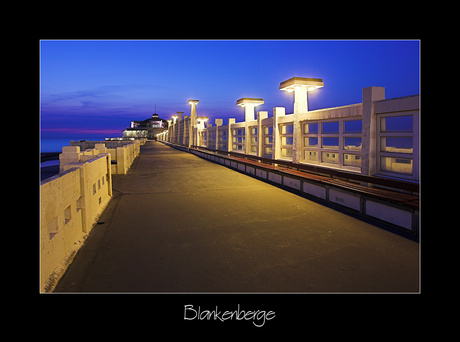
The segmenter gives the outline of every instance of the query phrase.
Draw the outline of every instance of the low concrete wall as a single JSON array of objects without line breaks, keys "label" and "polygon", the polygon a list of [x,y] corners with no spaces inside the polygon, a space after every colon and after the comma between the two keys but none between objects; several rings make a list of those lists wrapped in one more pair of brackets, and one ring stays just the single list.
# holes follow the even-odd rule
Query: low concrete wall
[{"label": "low concrete wall", "polygon": [[[111,169],[112,174],[126,174],[133,162],[140,152],[140,146],[144,144],[146,140],[135,140],[133,141],[119,141],[97,142],[71,142],[71,146],[63,146],[63,152],[59,155],[60,165],[60,171],[63,171],[65,165],[72,162],[76,162],[88,160],[94,158],[102,153],[107,153],[110,155]],[[94,146],[91,148],[83,151],[81,146]],[[112,148],[107,148],[107,145],[114,147]]]},{"label": "low concrete wall", "polygon": [[64,165],[61,173],[42,182],[40,188],[40,292],[50,292],[72,260],[76,252],[81,246],[99,217],[111,199],[112,189],[110,154],[103,153],[86,161],[70,162]]},{"label": "low concrete wall", "polygon": [[49,178],[42,182],[40,188],[40,272],[41,276],[40,283],[40,292],[46,292],[53,286],[56,279],[53,273],[57,274],[62,273],[66,265],[84,240],[84,233],[82,229],[82,225],[83,219],[81,209],[81,188],[80,184],[81,172],[80,168],[73,168],[54,177]]},{"label": "low concrete wall", "polygon": [[111,149],[115,149],[118,147],[122,147],[126,145],[134,143],[135,144],[139,143],[139,146],[144,145],[147,140],[148,139],[138,139],[136,140],[114,140],[92,141],[85,140],[81,141],[70,141],[70,146],[79,146],[81,151],[82,151],[95,148],[96,143],[97,144],[104,144],[107,148]]},{"label": "low concrete wall", "polygon": [[112,174],[126,174],[133,162],[140,152],[140,146],[146,141],[136,140],[127,142],[107,142],[115,148],[106,148],[105,142],[93,142],[92,148],[81,151],[80,146],[64,146],[59,156],[60,164],[60,174],[42,181],[40,188],[40,269],[41,276],[40,285],[40,292],[48,292],[52,291],[58,280],[72,260],[76,252],[81,246],[109,202],[112,196]]}]

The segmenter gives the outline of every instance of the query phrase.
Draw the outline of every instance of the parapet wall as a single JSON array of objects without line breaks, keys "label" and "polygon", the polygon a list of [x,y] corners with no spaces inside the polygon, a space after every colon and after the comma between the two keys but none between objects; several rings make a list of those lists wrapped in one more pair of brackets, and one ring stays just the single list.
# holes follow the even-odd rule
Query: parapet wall
[{"label": "parapet wall", "polygon": [[[59,155],[60,163],[60,171],[62,172],[66,164],[72,162],[76,162],[88,160],[93,158],[101,153],[109,153],[111,158],[111,170],[112,174],[126,174],[135,158],[140,154],[140,146],[145,143],[145,139],[140,140],[126,141],[113,141],[99,142],[93,141],[75,142],[71,141],[71,146],[67,146],[63,147],[63,152]],[[93,146],[85,150],[82,150],[85,146]],[[107,148],[108,145],[112,146],[114,148]]]},{"label": "parapet wall", "polygon": [[138,139],[134,140],[115,140],[93,141],[84,140],[78,141],[70,141],[70,146],[79,146],[81,151],[82,151],[95,148],[95,145],[103,143],[107,148],[111,149],[115,149],[118,147],[122,147],[126,145],[134,143],[136,144],[136,142],[140,144],[140,145],[144,145],[147,139]]},{"label": "parapet wall", "polygon": [[126,174],[133,162],[140,152],[140,145],[146,142],[137,140],[124,145],[113,148],[106,148],[105,143],[95,143],[93,148],[81,152],[79,146],[64,146],[59,156],[60,164],[60,173],[41,182],[40,191],[40,271],[41,275],[40,286],[40,292],[51,292],[80,247],[104,210],[112,197],[112,174]]},{"label": "parapet wall", "polygon": [[112,197],[112,186],[110,162],[110,155],[106,153],[86,161],[67,163],[61,173],[42,182],[40,188],[40,269],[41,275],[40,292],[49,292],[53,288],[92,228]]}]

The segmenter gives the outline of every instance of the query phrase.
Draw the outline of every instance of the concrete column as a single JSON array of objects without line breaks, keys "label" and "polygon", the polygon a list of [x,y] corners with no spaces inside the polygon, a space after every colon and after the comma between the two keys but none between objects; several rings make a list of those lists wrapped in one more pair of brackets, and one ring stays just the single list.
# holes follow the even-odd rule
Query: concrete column
[{"label": "concrete column", "polygon": [[308,112],[308,108],[307,91],[313,91],[324,86],[324,80],[317,78],[294,77],[280,83],[279,90],[282,90],[290,92],[294,92],[294,114],[304,113]]},{"label": "concrete column", "polygon": [[308,111],[307,86],[295,86],[294,89],[294,114],[303,113],[309,112]]},{"label": "concrete column", "polygon": [[233,140],[233,136],[232,123],[233,125],[236,121],[236,119],[235,118],[229,118],[228,121],[228,143],[228,150],[229,152],[232,151]]},{"label": "concrete column", "polygon": [[376,117],[374,111],[374,107],[373,102],[385,99],[385,87],[368,87],[363,89],[363,102],[362,131],[362,140],[361,163],[361,173],[367,175],[372,175],[376,173],[377,161],[376,163],[377,134],[376,130],[377,128]]},{"label": "concrete column", "polygon": [[184,116],[183,123],[183,132],[181,144],[184,145],[185,145],[186,139],[188,133],[187,126],[188,116]]},{"label": "concrete column", "polygon": [[281,144],[279,131],[278,118],[285,115],[285,108],[283,107],[274,107],[273,110],[273,131],[272,152],[272,159],[279,159],[280,157],[280,152],[281,154],[280,148]]},{"label": "concrete column", "polygon": [[178,142],[179,144],[179,121],[183,120],[182,119],[182,114],[185,112],[178,111],[176,115],[173,117],[175,125],[174,128],[174,140],[173,142],[177,144]]},{"label": "concrete column", "polygon": [[244,105],[245,111],[245,122],[251,121],[255,120],[255,104],[251,103],[248,103]]},{"label": "concrete column", "polygon": [[189,130],[189,141],[188,146],[190,147],[197,144],[196,133],[197,135],[197,127],[196,125],[197,121],[196,119],[197,115],[196,110],[196,106],[199,102],[199,100],[189,100],[188,102],[191,106],[191,112]]},{"label": "concrete column", "polygon": [[197,146],[201,146],[202,143],[200,135],[205,128],[205,121],[206,123],[209,118],[207,117],[197,117],[197,123],[196,140],[196,144]]},{"label": "concrete column", "polygon": [[294,112],[293,131],[293,149],[292,162],[294,163],[298,163],[301,161],[302,147],[302,132],[299,117],[300,112]]},{"label": "concrete column", "polygon": [[125,148],[123,147],[117,147],[117,153],[116,151],[117,161],[117,174],[126,174],[126,170],[127,168],[126,163],[125,152]]},{"label": "concrete column", "polygon": [[78,146],[63,146],[62,148],[62,152],[59,156],[60,168],[60,172],[64,171],[63,167],[67,164],[73,162],[78,162],[80,161],[80,157],[82,154],[80,151],[80,147]]},{"label": "concrete column", "polygon": [[257,137],[258,147],[257,152],[257,156],[261,157],[263,154],[263,131],[262,120],[268,118],[268,112],[266,111],[260,111],[258,112],[257,113]]},{"label": "concrete column", "polygon": [[222,126],[223,122],[223,119],[215,119],[216,129],[215,140],[216,138],[215,145],[215,149],[219,150],[219,127]]},{"label": "concrete column", "polygon": [[177,126],[176,137],[176,143],[178,144],[182,144],[183,138],[181,138],[181,137],[183,133],[183,128],[181,131],[181,123],[182,125],[184,124],[183,119],[183,112],[177,112],[178,114]]},{"label": "concrete column", "polygon": [[241,106],[245,108],[245,143],[243,149],[243,153],[246,154],[250,152],[250,136],[249,127],[248,123],[255,120],[255,107],[264,103],[263,98],[242,98],[236,101],[236,105]]},{"label": "concrete column", "polygon": [[207,137],[206,142],[206,148],[209,148],[210,134],[211,130],[209,129],[212,128],[212,124],[210,123],[208,124],[206,124],[206,133]]},{"label": "concrete column", "polygon": [[104,153],[101,155],[106,155],[107,171],[107,179],[108,195],[111,196],[112,196],[112,182],[111,163],[111,157],[110,153]]},{"label": "concrete column", "polygon": [[244,106],[245,110],[245,142],[243,148],[243,153],[246,154],[250,154],[251,152],[251,143],[250,138],[251,136],[249,126],[249,121],[254,121],[255,119],[255,106],[253,103],[249,103]]}]

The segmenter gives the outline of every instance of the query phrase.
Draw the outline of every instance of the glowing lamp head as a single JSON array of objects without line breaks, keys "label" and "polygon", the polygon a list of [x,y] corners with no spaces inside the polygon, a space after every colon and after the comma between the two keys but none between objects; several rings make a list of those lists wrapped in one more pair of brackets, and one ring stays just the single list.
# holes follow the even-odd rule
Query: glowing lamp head
[{"label": "glowing lamp head", "polygon": [[200,122],[205,122],[209,120],[209,119],[208,117],[204,117],[200,116],[201,117],[197,117],[197,121]]},{"label": "glowing lamp head", "polygon": [[259,105],[264,104],[264,102],[262,98],[242,98],[238,100],[237,99],[236,105],[243,107],[244,107],[249,104],[253,104],[254,106],[255,107]]},{"label": "glowing lamp head", "polygon": [[323,80],[318,78],[317,78],[294,77],[280,83],[279,90],[284,90],[288,92],[292,92],[297,88],[306,88],[307,91],[313,91],[324,86]]},{"label": "glowing lamp head", "polygon": [[193,105],[191,104],[195,104],[195,105],[199,103],[199,100],[190,100],[189,99],[188,104]]}]

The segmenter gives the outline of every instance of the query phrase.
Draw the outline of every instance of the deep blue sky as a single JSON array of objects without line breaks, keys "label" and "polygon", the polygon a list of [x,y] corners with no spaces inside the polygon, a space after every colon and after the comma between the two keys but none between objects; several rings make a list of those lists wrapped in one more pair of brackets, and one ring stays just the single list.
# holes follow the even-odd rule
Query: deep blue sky
[{"label": "deep blue sky", "polygon": [[309,95],[309,110],[358,103],[362,101],[362,88],[369,86],[385,86],[387,98],[419,94],[420,50],[420,41],[187,41],[40,41],[40,117],[42,138],[61,137],[121,136],[123,130],[134,120],[144,120],[156,111],[162,118],[167,119],[177,111],[183,111],[185,116],[190,114],[189,99],[198,99],[197,114],[210,116],[212,124],[216,118],[223,118],[225,125],[229,117],[235,117],[237,122],[244,121],[244,109],[235,105],[237,99],[244,97],[261,97],[266,102],[256,110],[267,110],[272,117],[273,106],[285,106],[287,115],[293,112],[293,94],[279,91],[279,83],[294,76],[322,78],[326,86]]}]

